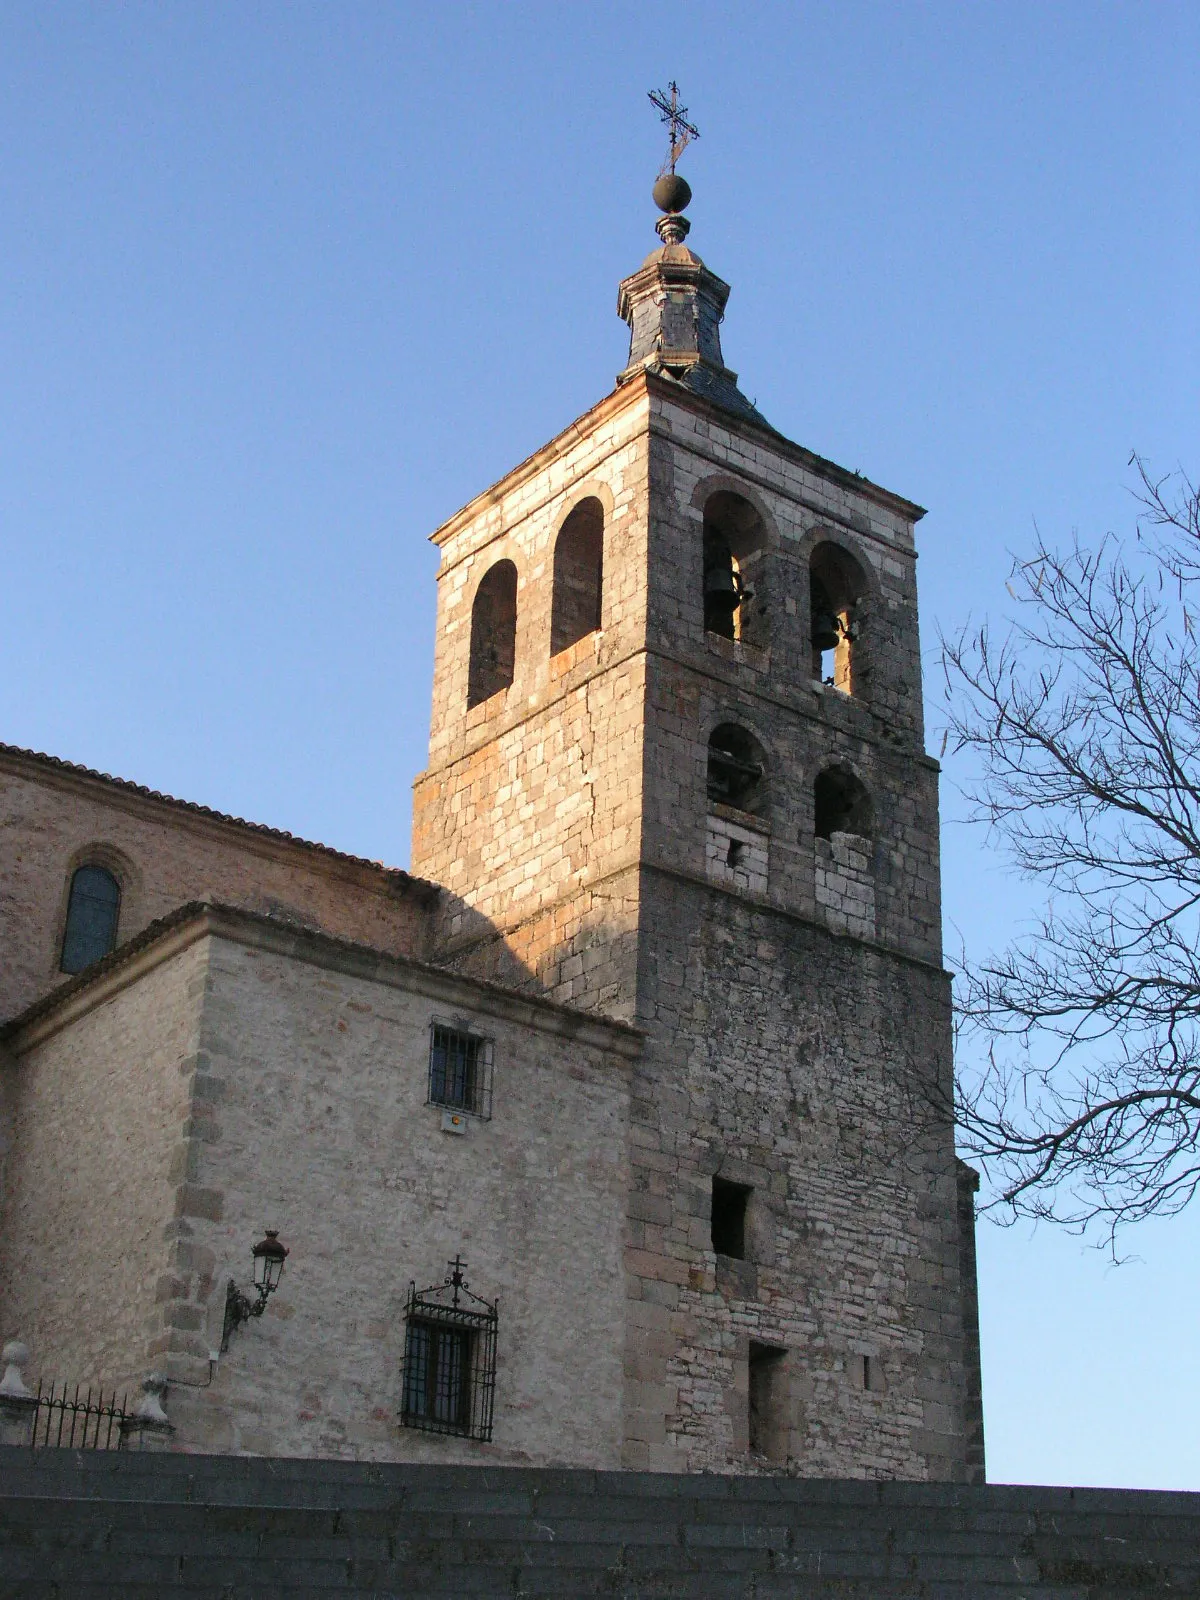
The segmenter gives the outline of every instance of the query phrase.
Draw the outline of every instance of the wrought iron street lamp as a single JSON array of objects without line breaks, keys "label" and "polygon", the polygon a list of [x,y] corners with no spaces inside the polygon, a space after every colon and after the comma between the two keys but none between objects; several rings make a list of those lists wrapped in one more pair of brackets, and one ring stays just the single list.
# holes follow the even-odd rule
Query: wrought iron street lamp
[{"label": "wrought iron street lamp", "polygon": [[232,1333],[251,1317],[261,1317],[269,1297],[279,1284],[288,1249],[279,1242],[277,1230],[267,1229],[264,1238],[252,1247],[253,1267],[253,1281],[256,1297],[252,1299],[240,1289],[232,1278],[228,1281],[221,1347],[222,1352],[227,1350]]}]

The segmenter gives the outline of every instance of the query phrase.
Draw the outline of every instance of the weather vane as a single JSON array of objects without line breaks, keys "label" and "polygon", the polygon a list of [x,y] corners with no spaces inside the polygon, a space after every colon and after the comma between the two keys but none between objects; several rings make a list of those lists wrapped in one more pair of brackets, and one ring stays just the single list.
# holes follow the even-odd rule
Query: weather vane
[{"label": "weather vane", "polygon": [[669,92],[660,90],[650,91],[648,97],[659,112],[662,122],[668,125],[670,137],[670,147],[669,154],[660,172],[660,176],[674,175],[677,161],[689,143],[699,137],[699,131],[687,118],[687,107],[680,105],[677,84],[672,80],[669,85]]}]

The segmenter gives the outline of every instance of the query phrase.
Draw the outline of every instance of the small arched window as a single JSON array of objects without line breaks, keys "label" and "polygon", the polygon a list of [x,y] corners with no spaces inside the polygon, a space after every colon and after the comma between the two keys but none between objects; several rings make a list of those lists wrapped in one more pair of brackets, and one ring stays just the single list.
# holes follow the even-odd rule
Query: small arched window
[{"label": "small arched window", "polygon": [[731,491],[715,492],[705,504],[703,529],[704,613],[706,631],[761,647],[768,643],[768,604],[766,562],[766,529],[757,511],[747,499]]},{"label": "small arched window", "polygon": [[761,746],[751,734],[736,724],[728,723],[718,726],[710,736],[708,748],[707,789],[710,804],[724,804],[753,815],[765,818],[767,814],[767,794],[765,756]]},{"label": "small arched window", "polygon": [[121,887],[111,872],[99,865],[84,865],[77,869],[71,881],[60,963],[60,969],[69,975],[80,972],[112,951],[116,944]]},{"label": "small arched window", "polygon": [[551,625],[551,654],[556,655],[601,626],[604,514],[602,503],[596,497],[589,497],[575,506],[563,523],[555,545]]},{"label": "small arched window", "polygon": [[814,822],[816,837],[828,840],[835,833],[846,833],[869,839],[873,836],[873,808],[868,790],[853,772],[843,766],[831,766],[818,773],[814,785]]},{"label": "small arched window", "polygon": [[867,590],[867,582],[862,569],[853,557],[836,545],[827,542],[815,546],[810,559],[810,586],[812,673],[814,678],[847,694],[860,694],[864,685],[863,603]]},{"label": "small arched window", "polygon": [[479,584],[472,608],[472,613],[467,705],[472,707],[485,701],[512,683],[514,674],[517,604],[517,569],[510,560],[502,560],[489,569]]}]

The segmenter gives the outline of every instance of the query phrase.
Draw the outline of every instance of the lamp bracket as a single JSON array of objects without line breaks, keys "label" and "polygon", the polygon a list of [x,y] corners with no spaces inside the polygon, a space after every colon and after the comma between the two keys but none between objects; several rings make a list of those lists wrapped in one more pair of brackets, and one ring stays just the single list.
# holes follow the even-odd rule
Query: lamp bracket
[{"label": "lamp bracket", "polygon": [[256,1289],[256,1296],[253,1300],[239,1288],[234,1279],[229,1278],[227,1288],[221,1344],[221,1351],[226,1353],[233,1332],[252,1317],[262,1317],[271,1288],[259,1285]]}]

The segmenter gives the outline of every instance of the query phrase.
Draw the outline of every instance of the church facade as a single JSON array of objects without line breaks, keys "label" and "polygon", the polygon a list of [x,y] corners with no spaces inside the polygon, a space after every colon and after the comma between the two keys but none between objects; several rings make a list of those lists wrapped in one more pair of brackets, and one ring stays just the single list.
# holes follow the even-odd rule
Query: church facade
[{"label": "church facade", "polygon": [[[416,781],[411,874],[390,870],[27,752],[0,747],[0,1033],[3,1134],[0,1320],[55,1377],[123,1384],[163,1371],[176,1449],[966,1481],[983,1477],[971,1181],[942,1114],[951,1072],[949,979],[941,967],[936,764],[923,753],[914,534],[921,508],[787,441],[748,403],[723,359],[719,331],[729,290],[687,245],[688,220],[672,209],[658,223],[661,244],[619,289],[631,356],[612,393],[432,535],[441,553],[429,764]],[[268,1225],[290,1251],[276,1288],[252,1290],[250,1247]]]}]

